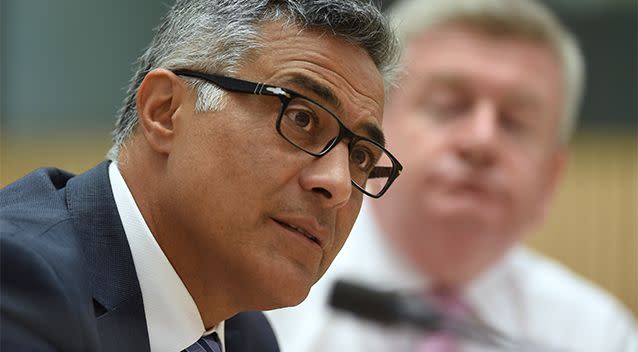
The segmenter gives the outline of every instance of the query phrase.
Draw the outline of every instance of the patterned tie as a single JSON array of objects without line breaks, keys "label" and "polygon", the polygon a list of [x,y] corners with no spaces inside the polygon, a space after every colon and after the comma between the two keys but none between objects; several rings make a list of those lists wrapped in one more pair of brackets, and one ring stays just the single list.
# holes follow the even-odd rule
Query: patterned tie
[{"label": "patterned tie", "polygon": [[[416,352],[460,352],[460,348],[458,338],[448,331],[442,330],[430,332],[426,335],[417,343]],[[470,309],[461,299],[457,294],[446,292],[433,292],[427,296],[429,304],[434,304],[443,315],[456,318],[462,318],[470,315]]]},{"label": "patterned tie", "polygon": [[222,352],[221,345],[218,338],[217,333],[213,332],[213,333],[207,336],[202,337],[192,345],[186,348],[183,352]]}]

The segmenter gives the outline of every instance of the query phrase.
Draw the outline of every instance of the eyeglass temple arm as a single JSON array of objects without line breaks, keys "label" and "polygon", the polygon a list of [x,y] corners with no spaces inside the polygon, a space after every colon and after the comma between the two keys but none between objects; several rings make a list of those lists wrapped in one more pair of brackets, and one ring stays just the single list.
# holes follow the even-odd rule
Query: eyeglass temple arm
[{"label": "eyeglass temple arm", "polygon": [[385,177],[388,178],[392,176],[393,167],[377,166],[378,167],[374,167],[369,176],[370,179],[375,178],[381,178]]},{"label": "eyeglass temple arm", "polygon": [[173,73],[177,75],[198,78],[205,80],[212,83],[225,90],[259,95],[284,96],[290,98],[290,94],[281,88],[257,82],[253,82],[220,75],[208,74],[187,70],[174,70]]}]

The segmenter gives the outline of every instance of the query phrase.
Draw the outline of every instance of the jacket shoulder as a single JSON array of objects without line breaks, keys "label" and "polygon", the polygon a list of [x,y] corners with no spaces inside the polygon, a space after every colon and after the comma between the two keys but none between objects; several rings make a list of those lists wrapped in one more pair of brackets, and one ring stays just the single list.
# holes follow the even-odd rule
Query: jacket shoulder
[{"label": "jacket shoulder", "polygon": [[1,350],[57,350],[80,351],[92,349],[97,341],[93,309],[81,246],[66,205],[64,191],[67,181],[74,176],[64,171],[50,168],[37,170],[1,190],[0,195],[0,273],[2,298],[0,302],[2,317]]},{"label": "jacket shoulder", "polygon": [[53,168],[42,168],[33,172],[0,190],[0,232],[1,236],[23,234],[32,236],[46,232],[48,228],[69,217],[65,201],[64,188],[73,175],[65,171]]}]

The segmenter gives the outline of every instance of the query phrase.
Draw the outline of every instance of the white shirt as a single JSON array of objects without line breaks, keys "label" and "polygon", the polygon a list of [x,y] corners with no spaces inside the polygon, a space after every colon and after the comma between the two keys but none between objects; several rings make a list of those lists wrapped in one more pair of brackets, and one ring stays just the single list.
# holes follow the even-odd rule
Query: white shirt
[{"label": "white shirt", "polygon": [[[559,264],[523,248],[514,248],[505,258],[471,283],[463,293],[463,299],[481,320],[512,337],[523,338],[568,352],[638,352],[638,330],[634,318],[614,298],[570,272]],[[405,328],[383,326],[360,320],[346,313],[336,312],[327,307],[327,301],[335,280],[341,278],[358,282],[377,289],[414,291],[427,289],[428,280],[410,269],[399,256],[389,251],[383,236],[371,217],[371,212],[366,203],[343,249],[323,278],[313,287],[308,298],[298,306],[267,312],[278,338],[282,352],[344,351],[361,352],[414,351],[414,345],[421,337],[418,332]],[[462,345],[462,351],[493,351],[479,345],[467,343]]]},{"label": "white shirt", "polygon": [[137,206],[133,197],[117,167],[116,163],[112,162],[109,166],[109,175],[115,201],[127,238],[131,251],[142,294],[151,352],[171,352],[182,351],[203,336],[216,331],[222,344],[222,352],[224,351],[224,325],[223,321],[214,328],[206,331],[200,314],[194,301],[183,283],[156,241]]}]

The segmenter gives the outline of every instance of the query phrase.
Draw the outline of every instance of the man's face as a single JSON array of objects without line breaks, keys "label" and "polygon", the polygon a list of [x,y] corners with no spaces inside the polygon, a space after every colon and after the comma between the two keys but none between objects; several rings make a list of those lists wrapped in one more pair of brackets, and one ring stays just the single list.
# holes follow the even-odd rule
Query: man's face
[{"label": "man's face", "polygon": [[455,285],[466,282],[499,257],[533,225],[539,221],[563,163],[563,152],[557,141],[558,122],[563,102],[563,75],[558,61],[548,48],[534,42],[487,35],[459,25],[444,25],[415,38],[406,49],[403,62],[407,71],[386,108],[386,132],[390,148],[404,166],[404,171],[393,187],[376,205],[375,209],[393,240],[414,263],[440,284]]},{"label": "man's face", "polygon": [[[306,296],[310,288],[326,270],[346,240],[360,208],[363,195],[351,186],[347,142],[342,142],[322,158],[316,158],[296,148],[278,134],[274,126],[281,104],[279,98],[239,93],[227,93],[222,110],[216,112],[194,113],[195,92],[191,92],[191,103],[175,121],[175,140],[167,163],[168,187],[163,198],[169,200],[166,208],[170,215],[171,227],[182,232],[171,234],[180,247],[188,247],[192,260],[197,262],[199,270],[191,273],[180,271],[182,277],[191,275],[202,282],[199,294],[206,295],[208,290],[222,291],[236,298],[236,302],[228,302],[243,308],[266,309],[297,304]],[[377,68],[364,50],[331,37],[296,28],[282,29],[280,24],[265,25],[263,42],[266,46],[250,55],[233,77],[289,88],[318,102],[336,114],[349,129],[364,136],[369,126],[380,128],[383,108],[383,80]],[[309,232],[319,240],[311,240],[303,232]]]}]

